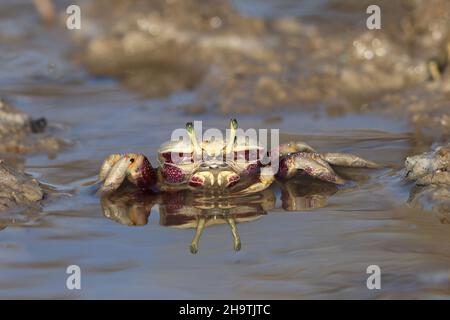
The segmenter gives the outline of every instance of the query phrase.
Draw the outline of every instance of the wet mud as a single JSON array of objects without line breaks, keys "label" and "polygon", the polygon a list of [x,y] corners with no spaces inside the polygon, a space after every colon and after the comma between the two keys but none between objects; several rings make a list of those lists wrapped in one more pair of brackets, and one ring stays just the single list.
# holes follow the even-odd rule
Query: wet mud
[{"label": "wet mud", "polygon": [[46,153],[50,156],[54,155],[64,147],[68,147],[71,143],[58,138],[51,134],[48,125],[47,121],[44,117],[35,119],[3,100],[0,100],[0,155],[16,155],[38,153]]},{"label": "wet mud", "polygon": [[[447,1],[374,1],[383,7],[383,28],[379,30],[367,30],[364,25],[365,19],[358,20],[357,12],[363,12],[367,6],[364,1],[358,3],[331,1],[327,5],[337,14],[346,11],[348,16],[338,22],[317,24],[306,18],[282,17],[263,18],[240,14],[228,1],[213,1],[206,5],[195,0],[181,1],[162,1],[144,2],[114,1],[114,6],[110,6],[111,1],[97,2],[89,7],[89,23],[95,26],[95,33],[83,34],[86,44],[82,59],[94,74],[118,77],[128,86],[148,96],[166,95],[181,90],[194,90],[196,97],[195,102],[184,107],[187,113],[217,112],[221,114],[268,112],[282,108],[292,108],[313,111],[322,110],[333,116],[350,112],[381,112],[399,117],[406,117],[410,123],[434,138],[441,139],[448,137],[449,122],[448,105],[444,102],[447,95],[448,33],[450,22],[447,14],[449,5]],[[112,16],[102,17],[101,12],[110,7]]]},{"label": "wet mud", "polygon": [[[211,298],[324,299],[448,298],[449,233],[449,195],[446,158],[449,133],[448,76],[449,2],[441,0],[423,1],[358,1],[224,0],[76,1],[82,8],[82,31],[65,30],[65,0],[55,4],[58,15],[46,13],[44,0],[40,17],[30,1],[5,0],[0,6],[0,96],[7,99],[0,107],[0,178],[0,298]],[[154,164],[160,144],[169,138],[172,130],[194,120],[204,120],[206,127],[220,127],[233,116],[239,119],[245,128],[279,128],[282,142],[304,141],[320,152],[357,154],[382,165],[378,170],[336,168],[335,173],[347,181],[342,187],[303,176],[273,185],[264,192],[232,200],[207,198],[188,192],[159,195],[126,187],[108,195],[98,196],[94,185],[102,162],[110,153],[144,153]],[[68,265],[79,264],[87,278],[82,292],[66,291],[62,277]],[[383,271],[383,291],[366,290],[366,267],[376,262]],[[379,4],[382,9],[382,30],[366,30],[367,5]],[[404,164],[407,157],[419,155],[411,164]],[[66,137],[75,143],[65,148]]]},{"label": "wet mud", "polygon": [[433,151],[422,154],[413,156],[407,158],[405,164],[405,178],[414,182],[415,186],[412,188],[408,202],[413,206],[421,209],[434,212],[442,223],[450,223],[450,145],[438,147]]}]

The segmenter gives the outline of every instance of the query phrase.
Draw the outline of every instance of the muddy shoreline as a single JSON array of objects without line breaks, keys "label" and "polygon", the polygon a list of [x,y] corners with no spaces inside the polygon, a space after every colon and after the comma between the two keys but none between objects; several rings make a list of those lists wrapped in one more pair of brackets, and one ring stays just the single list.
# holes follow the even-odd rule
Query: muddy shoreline
[{"label": "muddy shoreline", "polygon": [[[161,1],[76,1],[82,8],[83,30],[65,30],[65,0],[55,4],[59,14],[53,24],[44,24],[29,1],[6,0],[0,6],[0,95],[9,106],[0,114],[0,175],[0,298],[244,298],[289,299],[360,298],[375,299],[398,298],[448,298],[449,232],[448,185],[432,177],[445,175],[444,165],[431,166],[429,185],[405,180],[405,158],[415,155],[440,163],[437,147],[449,144],[448,61],[449,4],[443,0],[421,1],[315,1],[313,5],[303,0],[220,1],[180,0]],[[236,203],[225,203],[234,214],[235,222],[214,211],[204,216],[206,204],[184,193],[164,198],[127,192],[101,197],[96,194],[99,167],[109,154],[133,152],[145,154],[154,164],[160,144],[168,140],[173,129],[183,127],[187,121],[202,120],[205,128],[220,128],[235,116],[244,128],[280,128],[281,141],[305,141],[320,152],[343,152],[356,154],[384,165],[381,170],[342,170],[337,173],[350,181],[343,188],[301,178],[269,189],[267,193]],[[82,291],[69,291],[64,287],[66,266],[78,264],[87,278]],[[383,29],[371,32],[365,28],[365,8],[370,3],[383,7]],[[366,266],[379,263],[383,273],[383,290],[375,292],[366,290]],[[196,237],[199,221],[206,216],[202,238]]]},{"label": "muddy shoreline", "polygon": [[272,112],[281,108],[292,108],[336,115],[351,112],[376,112],[399,118],[406,117],[418,135],[430,136],[435,140],[442,141],[448,138],[450,122],[446,100],[449,88],[446,68],[449,59],[448,32],[450,24],[448,16],[444,12],[448,5],[446,1],[417,1],[408,4],[402,1],[387,6],[387,1],[380,1],[380,6],[387,7],[383,19],[386,27],[379,30],[367,30],[357,16],[358,9],[364,10],[364,3],[347,8],[354,13],[353,19],[342,22],[344,32],[338,36],[325,27],[290,17],[278,17],[267,19],[242,15],[226,1],[217,1],[207,6],[190,1],[156,1],[152,5],[140,0],[132,4],[122,1],[113,2],[112,18],[103,19],[101,12],[110,5],[110,0],[89,5],[88,14],[89,23],[96,26],[96,34],[83,34],[87,43],[81,59],[94,74],[117,77],[128,87],[150,97],[165,95],[181,90],[193,90],[196,97],[193,104],[183,107],[187,113],[199,115],[209,112],[224,114]]}]

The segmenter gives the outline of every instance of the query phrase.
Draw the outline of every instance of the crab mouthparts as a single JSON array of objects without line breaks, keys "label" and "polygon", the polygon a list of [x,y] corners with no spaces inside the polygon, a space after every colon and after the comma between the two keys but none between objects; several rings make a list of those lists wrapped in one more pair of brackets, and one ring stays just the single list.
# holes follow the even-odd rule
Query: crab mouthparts
[{"label": "crab mouthparts", "polygon": [[207,188],[211,191],[223,190],[236,184],[237,184],[240,179],[239,175],[233,171],[228,168],[224,168],[216,167],[217,168],[208,167],[203,170],[197,171],[190,179],[189,184],[193,187],[200,187]]},{"label": "crab mouthparts", "polygon": [[202,168],[217,169],[221,169],[229,167],[229,165],[227,163],[223,162],[212,162],[208,161],[203,163],[199,166]]}]

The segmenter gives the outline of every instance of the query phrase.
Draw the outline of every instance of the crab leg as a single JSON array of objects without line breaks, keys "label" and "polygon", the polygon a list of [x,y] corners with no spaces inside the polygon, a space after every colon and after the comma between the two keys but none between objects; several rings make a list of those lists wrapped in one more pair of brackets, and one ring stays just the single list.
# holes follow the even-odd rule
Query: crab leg
[{"label": "crab leg", "polygon": [[301,170],[307,174],[313,177],[324,181],[331,182],[337,184],[344,184],[345,182],[342,178],[338,176],[328,164],[326,164],[319,154],[311,153],[300,152],[293,154],[287,156],[281,160],[280,165],[279,176],[283,178],[289,178],[293,176],[297,170]]},{"label": "crab leg", "polygon": [[118,189],[125,179],[127,175],[129,166],[132,162],[129,156],[123,156],[115,163],[109,171],[105,179],[104,185],[100,188],[99,192],[102,194],[108,193]]},{"label": "crab leg", "polygon": [[279,152],[280,156],[286,155],[290,153],[303,152],[307,152],[314,153],[318,152],[313,148],[307,144],[303,142],[290,142],[282,144],[279,147]]},{"label": "crab leg", "polygon": [[333,171],[333,170],[329,163],[320,157],[313,157],[312,160],[316,161],[318,164],[328,169],[329,171]]},{"label": "crab leg", "polygon": [[271,150],[270,155],[270,156],[274,162],[276,157],[280,158],[288,155],[294,153],[300,152],[317,153],[317,151],[313,148],[307,144],[303,142],[294,142],[290,142],[281,144],[280,146]]},{"label": "crab leg", "polygon": [[237,192],[236,195],[243,196],[241,195],[257,193],[264,190],[268,188],[272,183],[275,179],[275,177],[272,169],[268,167],[269,168],[261,168],[261,172],[257,182],[254,183],[250,186],[242,190]]},{"label": "crab leg", "polygon": [[157,182],[157,176],[156,172],[146,157],[142,154],[128,153],[124,155],[116,154],[108,156],[104,161],[101,167],[99,175],[98,182],[105,181],[99,191],[101,193],[108,193],[118,189],[125,179],[142,190],[150,190]]},{"label": "crab leg", "polygon": [[201,216],[199,217],[198,218],[197,225],[195,235],[191,243],[190,247],[190,251],[192,254],[196,254],[198,251],[198,244],[203,231],[206,223],[206,218],[202,216]]},{"label": "crab leg", "polygon": [[99,175],[99,182],[103,181],[107,178],[108,174],[112,168],[123,156],[124,155],[116,154],[112,154],[105,159],[101,167]]},{"label": "crab leg", "polygon": [[240,251],[241,249],[241,242],[239,234],[237,228],[235,218],[228,215],[226,219],[231,228],[232,233],[233,237],[234,249],[236,251]]},{"label": "crab leg", "polygon": [[358,168],[379,168],[380,166],[373,162],[369,161],[357,156],[351,154],[339,153],[326,153],[322,155],[322,156],[325,161],[332,165],[339,166]]}]

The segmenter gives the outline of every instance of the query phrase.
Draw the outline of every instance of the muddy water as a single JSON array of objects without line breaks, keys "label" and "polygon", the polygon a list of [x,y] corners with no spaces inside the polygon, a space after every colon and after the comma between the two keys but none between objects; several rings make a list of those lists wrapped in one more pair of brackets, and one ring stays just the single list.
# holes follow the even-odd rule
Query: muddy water
[{"label": "muddy water", "polygon": [[[294,111],[236,116],[243,128],[280,128],[284,139],[301,138],[320,150],[352,152],[387,165],[384,170],[351,172],[358,181],[323,196],[319,204],[309,201],[309,208],[285,212],[279,189],[273,188],[276,199],[273,209],[237,224],[243,248],[238,252],[233,251],[230,228],[225,224],[213,225],[204,231],[197,255],[190,254],[189,247],[195,230],[167,226],[157,204],[151,208],[148,223],[140,226],[129,226],[105,217],[94,189],[84,185],[94,179],[103,158],[110,153],[131,151],[154,155],[159,145],[169,137],[173,129],[181,127],[189,120],[203,120],[203,127],[227,127],[228,117],[206,114],[194,119],[177,108],[194,100],[191,92],[178,92],[162,99],[146,99],[125,89],[112,79],[91,77],[70,60],[70,45],[60,30],[41,27],[28,1],[5,1],[0,6],[0,94],[8,97],[23,110],[37,116],[44,116],[65,130],[64,135],[78,144],[52,158],[45,155],[30,156],[25,159],[25,169],[42,181],[59,189],[60,196],[47,202],[40,213],[21,212],[0,216],[0,285],[0,298],[311,298],[449,298],[450,227],[429,213],[414,211],[405,205],[410,188],[402,182],[398,173],[399,165],[416,144],[406,123],[370,113],[332,117],[319,111],[313,114]],[[78,264],[82,270],[82,291],[68,291],[65,286],[67,265]],[[366,267],[374,263],[382,269],[382,290],[369,291],[366,287]],[[259,14],[264,15],[268,7],[261,5]]]}]

